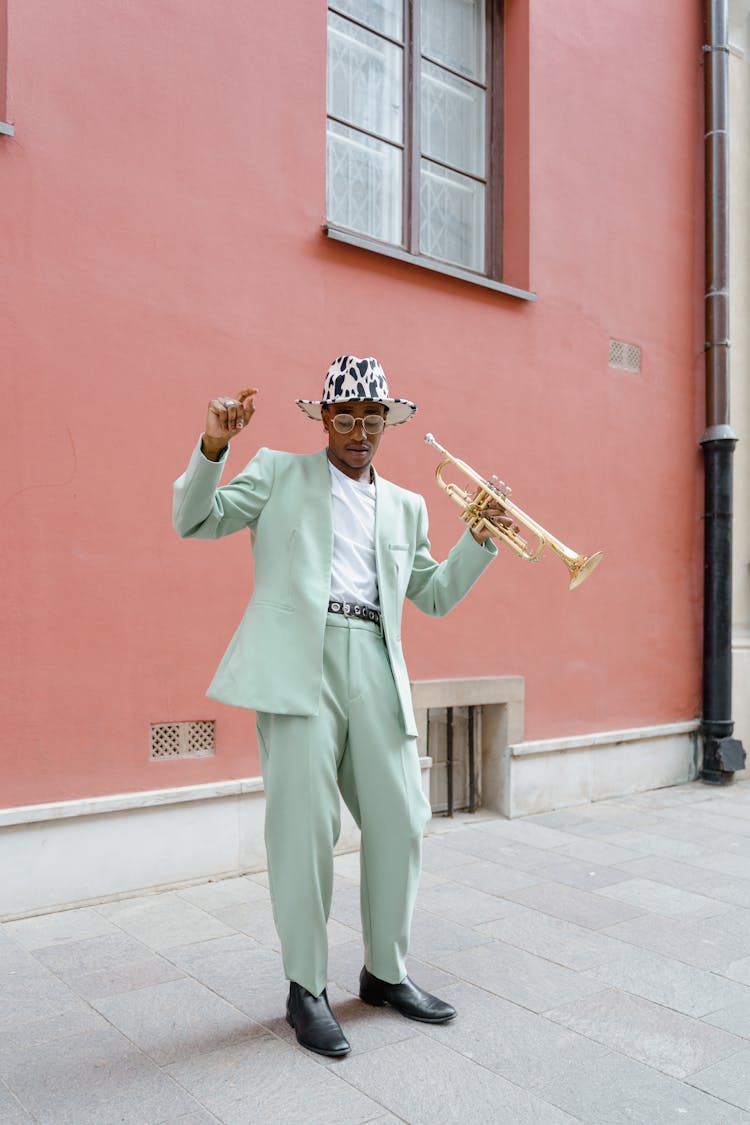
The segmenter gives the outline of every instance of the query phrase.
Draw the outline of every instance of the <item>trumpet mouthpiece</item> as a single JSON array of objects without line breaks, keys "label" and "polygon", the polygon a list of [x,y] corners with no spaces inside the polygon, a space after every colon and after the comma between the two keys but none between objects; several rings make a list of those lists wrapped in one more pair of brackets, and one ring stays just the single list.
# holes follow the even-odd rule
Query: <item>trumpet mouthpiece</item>
[{"label": "trumpet mouthpiece", "polygon": [[449,456],[446,449],[435,439],[432,433],[427,433],[424,439],[425,443],[435,446],[438,450],[444,454],[444,455]]}]

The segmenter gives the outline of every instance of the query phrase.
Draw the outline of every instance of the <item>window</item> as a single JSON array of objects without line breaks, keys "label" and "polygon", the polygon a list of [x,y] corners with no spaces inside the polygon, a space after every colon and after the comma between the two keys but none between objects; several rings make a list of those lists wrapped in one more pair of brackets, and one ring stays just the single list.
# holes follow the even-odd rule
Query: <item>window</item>
[{"label": "window", "polygon": [[411,256],[447,264],[489,278],[500,279],[500,264],[501,0],[338,0],[328,8],[327,137],[327,213],[329,225],[399,249]]}]

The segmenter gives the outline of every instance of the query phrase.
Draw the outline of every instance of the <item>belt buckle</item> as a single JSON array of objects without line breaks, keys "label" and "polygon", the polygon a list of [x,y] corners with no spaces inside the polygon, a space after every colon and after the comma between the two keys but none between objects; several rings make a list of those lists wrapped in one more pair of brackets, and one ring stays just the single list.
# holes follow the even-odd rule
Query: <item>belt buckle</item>
[{"label": "belt buckle", "polygon": [[342,607],[343,615],[348,619],[350,615],[350,611],[352,607],[350,603],[346,601],[342,601]]}]

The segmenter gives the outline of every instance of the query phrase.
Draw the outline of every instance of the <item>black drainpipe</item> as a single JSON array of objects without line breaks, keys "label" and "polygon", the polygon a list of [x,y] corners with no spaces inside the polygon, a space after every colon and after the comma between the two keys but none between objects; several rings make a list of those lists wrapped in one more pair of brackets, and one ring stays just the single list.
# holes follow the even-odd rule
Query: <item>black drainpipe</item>
[{"label": "black drainpipe", "polygon": [[728,281],[729,236],[728,205],[729,154],[728,149],[728,0],[704,0],[705,216],[705,282],[706,429],[700,441],[704,452],[705,490],[703,701],[701,728],[703,756],[700,778],[708,784],[728,784],[745,763],[745,752],[740,741],[732,737],[734,727],[731,704],[732,642],[732,458],[737,438],[729,423],[729,304]]}]

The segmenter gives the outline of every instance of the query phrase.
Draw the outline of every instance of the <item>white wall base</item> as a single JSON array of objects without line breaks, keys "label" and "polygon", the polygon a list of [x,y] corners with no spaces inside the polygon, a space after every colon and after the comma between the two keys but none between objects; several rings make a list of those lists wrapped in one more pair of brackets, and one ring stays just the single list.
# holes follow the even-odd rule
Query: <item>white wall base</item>
[{"label": "white wall base", "polygon": [[[0,922],[13,918],[263,869],[266,863],[263,836],[265,800],[261,778],[234,781],[0,810]],[[476,703],[483,705],[482,748],[483,808],[514,817],[689,781],[697,774],[697,721],[536,742],[523,742],[523,681],[519,676],[453,684],[449,692],[445,681],[431,681],[414,685],[418,719],[425,726],[427,707]],[[338,852],[357,850],[359,832],[344,806]],[[422,786],[428,796],[430,757],[421,757]]]},{"label": "white wall base", "polygon": [[501,812],[510,818],[681,783],[694,779],[697,772],[697,721],[599,733],[563,739],[520,742],[506,748]]},{"label": "white wall base", "polygon": [[[265,797],[261,778],[242,780],[0,810],[0,921],[188,883],[266,868],[264,838]],[[357,850],[360,833],[342,801],[342,829],[336,852]],[[428,795],[430,758],[421,758],[423,791]]]},{"label": "white wall base", "polygon": [[747,756],[746,768],[734,774],[735,781],[750,777],[750,632],[735,630],[732,645],[732,689],[733,715],[735,727],[733,736],[742,742]]}]

